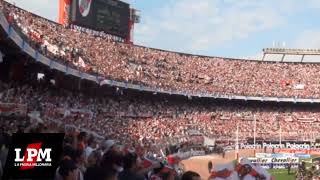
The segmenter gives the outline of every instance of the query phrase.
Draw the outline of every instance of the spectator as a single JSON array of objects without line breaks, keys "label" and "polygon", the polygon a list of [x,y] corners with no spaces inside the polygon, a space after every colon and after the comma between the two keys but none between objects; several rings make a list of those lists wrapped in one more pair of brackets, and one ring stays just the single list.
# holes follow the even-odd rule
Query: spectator
[{"label": "spectator", "polygon": [[58,174],[56,174],[55,180],[73,180],[77,179],[78,175],[77,174],[77,168],[75,162],[73,160],[69,160],[65,159],[67,160],[62,160],[58,169]]},{"label": "spectator", "polygon": [[195,172],[191,171],[186,171],[188,172],[185,172],[182,176],[181,180],[201,180],[201,178],[199,174]]},{"label": "spectator", "polygon": [[105,153],[110,152],[108,151],[112,151],[119,152],[119,148],[116,142],[117,141],[111,140],[107,140],[103,143],[103,147],[101,148],[103,148]]},{"label": "spectator", "polygon": [[117,172],[113,170],[108,169],[104,169],[100,167],[89,167],[84,175],[84,180],[114,180],[118,180],[117,176]]},{"label": "spectator", "polygon": [[97,150],[96,150],[92,152],[87,159],[87,167],[91,167],[97,165],[101,163],[102,156],[100,155],[103,153]]},{"label": "spectator", "polygon": [[94,137],[93,136],[90,136],[89,140],[88,138],[88,144],[86,148],[85,149],[85,157],[88,158],[92,152],[96,149],[96,142]]},{"label": "spectator", "polygon": [[137,155],[136,155],[132,153],[128,153],[124,158],[124,170],[119,175],[119,180],[144,180],[144,176],[140,174],[137,174],[137,172],[139,169],[138,159]]},{"label": "spectator", "polygon": [[79,134],[77,139],[78,141],[78,147],[80,150],[84,150],[86,146],[87,137],[87,133],[85,132],[80,132],[80,134]]},{"label": "spectator", "polygon": [[111,169],[119,173],[123,171],[124,165],[123,159],[123,155],[121,153],[114,151],[108,151],[103,155],[101,163],[101,167],[103,167],[105,169]]}]

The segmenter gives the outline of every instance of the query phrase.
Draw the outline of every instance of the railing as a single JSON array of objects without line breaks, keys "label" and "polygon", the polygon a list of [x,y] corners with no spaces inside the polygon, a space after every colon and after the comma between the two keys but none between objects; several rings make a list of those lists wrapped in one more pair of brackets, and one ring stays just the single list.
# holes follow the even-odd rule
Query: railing
[{"label": "railing", "polygon": [[251,96],[231,95],[227,95],[216,93],[206,93],[200,92],[194,93],[190,93],[173,90],[166,90],[157,88],[153,88],[141,85],[139,85],[107,79],[101,79],[101,76],[97,75],[92,75],[81,71],[60,63],[48,58],[43,55],[38,51],[34,49],[29,45],[27,41],[22,38],[21,37],[8,22],[4,15],[2,11],[0,13],[0,20],[1,28],[6,32],[8,37],[18,46],[20,47],[22,51],[32,57],[36,61],[46,65],[52,69],[55,69],[66,74],[75,76],[84,79],[95,82],[100,85],[106,85],[118,87],[126,89],[130,89],[155,93],[161,93],[166,94],[183,96],[190,97],[201,97],[218,99],[233,100],[256,101],[265,102],[280,102],[303,103],[320,103],[320,99],[306,98],[299,98],[291,97],[293,98],[277,97],[271,97]]}]

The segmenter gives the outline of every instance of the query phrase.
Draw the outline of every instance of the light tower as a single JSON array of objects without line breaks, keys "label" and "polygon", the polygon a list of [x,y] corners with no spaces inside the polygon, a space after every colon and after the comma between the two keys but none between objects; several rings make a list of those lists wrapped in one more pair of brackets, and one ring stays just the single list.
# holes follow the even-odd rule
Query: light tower
[{"label": "light tower", "polygon": [[65,25],[69,23],[69,18],[70,8],[71,0],[59,0],[59,10],[58,23],[64,25]]},{"label": "light tower", "polygon": [[127,36],[125,40],[126,43],[128,43],[132,44],[134,39],[133,40],[134,35],[133,37],[134,31],[134,24],[136,23],[140,23],[140,17],[141,19],[140,12],[141,11],[131,8],[130,11],[130,18],[128,24],[128,29],[129,31]]}]

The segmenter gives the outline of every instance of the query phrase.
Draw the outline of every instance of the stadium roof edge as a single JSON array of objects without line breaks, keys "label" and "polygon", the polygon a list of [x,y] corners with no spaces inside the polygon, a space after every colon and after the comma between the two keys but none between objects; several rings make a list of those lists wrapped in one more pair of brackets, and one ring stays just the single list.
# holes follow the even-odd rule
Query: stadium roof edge
[{"label": "stadium roof edge", "polygon": [[320,49],[298,49],[282,48],[264,48],[263,51],[263,53],[268,54],[277,54],[294,55],[320,55]]}]

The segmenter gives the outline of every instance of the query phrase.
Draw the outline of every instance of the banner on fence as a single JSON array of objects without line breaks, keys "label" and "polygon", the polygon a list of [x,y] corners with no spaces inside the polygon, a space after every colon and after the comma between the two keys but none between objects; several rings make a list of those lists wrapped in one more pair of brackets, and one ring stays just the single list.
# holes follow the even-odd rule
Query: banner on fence
[{"label": "banner on fence", "polygon": [[260,149],[265,148],[273,148],[280,149],[278,148],[285,149],[296,149],[303,150],[310,149],[311,147],[310,143],[303,142],[303,143],[290,142],[286,142],[281,144],[277,143],[271,143],[261,142],[263,143],[250,144],[241,143],[240,145],[240,149],[252,149],[256,148]]},{"label": "banner on fence", "polygon": [[[264,168],[269,169],[283,169],[287,168],[289,164],[291,164],[291,168],[298,168],[299,164],[299,158],[297,157],[273,157],[263,158],[251,157],[246,159],[250,160],[249,161],[255,165],[258,165]],[[241,162],[241,157],[240,160]]]}]

